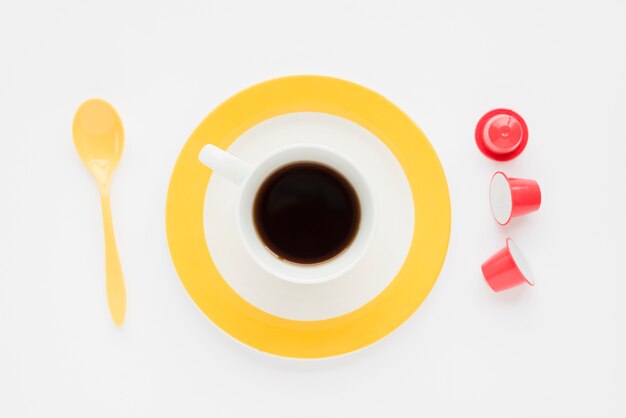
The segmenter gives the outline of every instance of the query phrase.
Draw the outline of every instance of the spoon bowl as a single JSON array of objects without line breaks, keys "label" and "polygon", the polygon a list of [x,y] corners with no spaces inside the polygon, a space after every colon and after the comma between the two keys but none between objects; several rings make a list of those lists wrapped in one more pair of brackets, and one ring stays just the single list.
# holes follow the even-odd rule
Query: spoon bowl
[{"label": "spoon bowl", "polygon": [[82,161],[97,179],[99,185],[106,185],[110,179],[114,170],[120,161],[124,145],[124,130],[120,117],[112,106],[106,101],[99,99],[92,99],[81,104],[76,113],[73,124],[73,135],[75,147]]}]

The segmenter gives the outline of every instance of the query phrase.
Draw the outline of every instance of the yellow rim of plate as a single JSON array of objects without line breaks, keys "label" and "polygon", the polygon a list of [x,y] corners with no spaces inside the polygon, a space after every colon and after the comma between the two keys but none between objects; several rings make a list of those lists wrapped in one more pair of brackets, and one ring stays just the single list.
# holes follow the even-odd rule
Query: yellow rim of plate
[{"label": "yellow rim of plate", "polygon": [[[263,352],[294,358],[319,358],[344,354],[370,345],[390,333],[409,318],[427,296],[437,279],[445,258],[450,234],[450,202],[445,174],[435,151],[422,131],[398,108],[382,96],[362,86],[339,79],[321,76],[292,76],[267,81],[251,87],[233,96],[208,115],[193,133],[183,148],[172,174],[166,205],[166,227],[171,255],[176,269],[186,289],[196,304],[216,325],[236,339]],[[377,297],[357,310],[335,318],[316,321],[297,321],[274,316],[253,306],[234,291],[219,273],[209,253],[204,234],[204,199],[211,171],[199,162],[198,155],[204,144],[211,143],[225,150],[238,137],[253,126],[272,117],[295,112],[317,112],[335,115],[352,121],[371,131],[391,150],[402,166],[412,190],[415,214],[413,240],[404,264],[396,277]]]}]

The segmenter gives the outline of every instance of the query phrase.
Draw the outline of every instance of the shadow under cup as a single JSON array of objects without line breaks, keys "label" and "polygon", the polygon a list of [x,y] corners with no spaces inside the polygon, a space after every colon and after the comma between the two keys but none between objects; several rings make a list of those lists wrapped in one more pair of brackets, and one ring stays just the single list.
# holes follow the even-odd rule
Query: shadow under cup
[{"label": "shadow under cup", "polygon": [[316,146],[293,146],[275,153],[255,168],[243,185],[239,214],[239,223],[243,241],[254,260],[270,274],[293,283],[304,284],[322,283],[338,277],[350,269],[361,259],[370,243],[374,226],[374,207],[370,190],[365,180],[355,166],[341,155],[328,148]]}]

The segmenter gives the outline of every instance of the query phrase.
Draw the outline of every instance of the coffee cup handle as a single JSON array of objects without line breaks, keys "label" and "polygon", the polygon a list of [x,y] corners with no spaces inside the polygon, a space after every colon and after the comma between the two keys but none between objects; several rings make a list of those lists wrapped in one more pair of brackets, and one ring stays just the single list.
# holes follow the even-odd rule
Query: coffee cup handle
[{"label": "coffee cup handle", "polygon": [[206,144],[199,153],[199,160],[205,165],[210,168],[216,173],[223,176],[238,185],[241,185],[248,176],[252,170],[251,166],[227,152],[211,144]]}]

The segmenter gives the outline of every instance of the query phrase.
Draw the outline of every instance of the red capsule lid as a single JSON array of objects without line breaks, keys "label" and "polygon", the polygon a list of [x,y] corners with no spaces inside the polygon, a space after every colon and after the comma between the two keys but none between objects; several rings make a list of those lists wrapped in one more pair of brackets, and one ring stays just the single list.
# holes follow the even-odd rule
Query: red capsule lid
[{"label": "red capsule lid", "polygon": [[528,140],[528,131],[526,123],[520,115],[513,111],[508,109],[494,109],[483,116],[479,121],[476,127],[475,133],[475,137],[478,148],[485,156],[498,161],[505,161],[510,160],[518,156],[524,149]]}]

